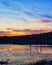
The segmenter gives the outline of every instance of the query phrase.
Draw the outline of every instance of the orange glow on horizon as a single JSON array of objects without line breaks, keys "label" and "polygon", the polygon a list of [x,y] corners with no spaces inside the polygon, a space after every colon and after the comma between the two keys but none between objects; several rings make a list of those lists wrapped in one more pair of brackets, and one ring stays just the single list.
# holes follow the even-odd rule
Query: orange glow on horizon
[{"label": "orange glow on horizon", "polygon": [[20,36],[27,35],[26,32],[12,32],[10,33],[4,34],[0,34],[0,36]]},{"label": "orange glow on horizon", "polygon": [[[7,31],[9,32],[6,31],[3,31],[3,33],[0,33],[0,36],[21,36],[34,34],[39,34],[43,33],[50,32],[52,29],[46,28],[43,29],[35,30],[28,29],[30,30],[24,31],[26,30],[13,31],[15,32],[11,31]],[[41,32],[41,30],[44,30],[44,32]],[[37,31],[38,31],[38,32],[37,33]]]}]

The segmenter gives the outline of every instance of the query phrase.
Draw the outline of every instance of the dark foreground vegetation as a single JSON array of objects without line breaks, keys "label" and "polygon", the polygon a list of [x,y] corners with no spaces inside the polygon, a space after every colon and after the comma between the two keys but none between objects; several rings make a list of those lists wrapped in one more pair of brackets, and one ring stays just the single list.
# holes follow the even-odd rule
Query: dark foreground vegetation
[{"label": "dark foreground vegetation", "polygon": [[[35,63],[34,63],[22,64],[24,63],[20,64],[17,63],[17,65],[52,65],[52,59],[51,61],[41,60],[43,61],[39,61]],[[0,65],[11,65],[11,63],[9,63],[6,61],[0,61]],[[16,64],[15,63],[15,65],[16,65]]]},{"label": "dark foreground vegetation", "polygon": [[27,65],[52,65],[52,61],[49,61],[44,60],[34,63],[24,64]]},{"label": "dark foreground vegetation", "polygon": [[8,37],[6,36],[0,37],[0,44],[51,44],[52,46],[52,32],[47,32],[49,33],[39,34],[30,35],[22,36],[18,36]]}]

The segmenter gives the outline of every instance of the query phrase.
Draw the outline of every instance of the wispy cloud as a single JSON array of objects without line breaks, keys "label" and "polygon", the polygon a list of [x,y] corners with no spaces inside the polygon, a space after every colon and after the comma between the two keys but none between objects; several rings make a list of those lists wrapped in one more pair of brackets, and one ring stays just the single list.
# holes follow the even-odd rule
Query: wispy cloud
[{"label": "wispy cloud", "polygon": [[[49,25],[52,24],[52,0],[0,0],[0,28],[8,28],[7,31],[9,30],[13,30],[14,33],[14,31],[17,32],[22,32],[20,31],[25,32],[29,34],[40,33],[46,31],[44,30],[43,29],[44,28],[47,26],[41,23],[47,23],[45,24],[51,23]],[[39,30],[30,30],[35,28],[33,28],[34,27],[37,29]],[[12,26],[14,29],[11,29]],[[47,24],[48,29],[49,27]],[[15,29],[18,29],[19,28],[19,30],[17,30]],[[22,30],[20,30],[20,29],[24,29]],[[1,33],[0,31],[1,35],[3,32]],[[39,21],[34,21],[37,20]],[[29,29],[30,28],[32,29]],[[41,29],[42,27],[42,30]]]},{"label": "wispy cloud", "polygon": [[40,16],[48,19],[52,19],[52,15],[48,14],[40,14]]},{"label": "wispy cloud", "polygon": [[34,12],[29,12],[28,11],[24,12],[25,14],[33,17],[36,16],[32,13]]},{"label": "wispy cloud", "polygon": [[12,28],[8,28],[5,30],[12,30]]},{"label": "wispy cloud", "polygon": [[8,31],[0,31],[0,36],[6,36],[10,34],[10,32]]},{"label": "wispy cloud", "polygon": [[34,30],[28,29],[25,29],[21,30],[13,30],[13,32],[25,32],[27,34],[38,34],[46,32],[48,30],[39,29],[41,30]]},{"label": "wispy cloud", "polygon": [[10,32],[0,31],[0,34],[5,34]]},{"label": "wispy cloud", "polygon": [[[4,0],[0,0],[0,4],[1,8],[0,6],[1,11],[0,9],[0,14],[2,14],[2,16],[13,18],[19,19],[20,21],[20,19],[23,20],[31,20],[32,18],[32,20],[36,18],[40,18],[38,17],[42,18],[40,17],[44,18],[42,17],[48,18],[52,18],[52,16],[51,15],[47,15],[46,12],[47,10],[49,14],[50,13],[52,13],[50,11],[52,11],[52,9],[47,7],[52,7],[49,5],[47,5],[47,1],[43,2],[45,1],[32,0],[34,1],[30,0],[25,0],[27,1],[23,0],[6,0],[8,1]],[[41,3],[41,7],[40,5]],[[46,11],[45,9],[46,7]],[[44,8],[44,6],[45,6],[45,7]],[[49,9],[50,9],[51,10],[49,10]],[[41,13],[42,13],[42,14],[41,15]],[[43,15],[43,13],[44,13],[44,14]]]},{"label": "wispy cloud", "polygon": [[52,20],[41,20],[42,23],[48,23],[52,22]]}]

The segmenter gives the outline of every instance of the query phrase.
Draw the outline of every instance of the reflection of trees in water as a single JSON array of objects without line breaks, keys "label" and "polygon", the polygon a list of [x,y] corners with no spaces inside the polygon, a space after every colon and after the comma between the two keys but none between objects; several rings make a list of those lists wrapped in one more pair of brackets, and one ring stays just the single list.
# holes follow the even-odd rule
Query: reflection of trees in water
[{"label": "reflection of trees in water", "polygon": [[30,50],[29,48],[30,52],[30,56],[32,52],[32,47],[36,47],[36,49],[35,49],[37,53],[39,52],[40,54],[42,50],[42,46],[32,46],[30,43]]},{"label": "reflection of trees in water", "polygon": [[[29,48],[30,52],[31,55],[32,51],[32,46],[34,51],[35,49],[35,53],[42,53],[45,49],[45,53],[47,49],[52,49],[52,46],[50,45],[51,46],[47,45],[34,45],[34,46],[30,44],[30,50]],[[48,51],[47,50],[47,52],[48,52]]]}]

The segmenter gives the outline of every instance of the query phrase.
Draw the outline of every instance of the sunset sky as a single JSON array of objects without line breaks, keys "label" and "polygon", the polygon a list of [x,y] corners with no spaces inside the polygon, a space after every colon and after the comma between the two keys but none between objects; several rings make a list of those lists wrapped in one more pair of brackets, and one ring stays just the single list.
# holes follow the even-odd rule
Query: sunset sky
[{"label": "sunset sky", "polygon": [[22,35],[37,34],[47,32],[52,31],[52,0],[0,0],[0,36],[18,36]]}]

